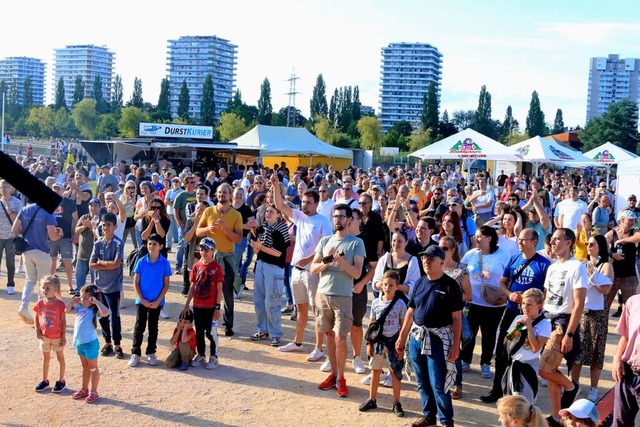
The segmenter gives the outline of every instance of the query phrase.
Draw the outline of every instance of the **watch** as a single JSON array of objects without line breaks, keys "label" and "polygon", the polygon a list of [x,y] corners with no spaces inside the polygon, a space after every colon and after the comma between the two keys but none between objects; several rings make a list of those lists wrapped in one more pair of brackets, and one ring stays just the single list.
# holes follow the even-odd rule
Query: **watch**
[{"label": "watch", "polygon": [[574,336],[574,333],[572,332],[567,332],[566,335],[571,338],[575,337]]},{"label": "watch", "polygon": [[221,306],[220,304],[215,304],[214,306],[214,310],[220,310]]}]

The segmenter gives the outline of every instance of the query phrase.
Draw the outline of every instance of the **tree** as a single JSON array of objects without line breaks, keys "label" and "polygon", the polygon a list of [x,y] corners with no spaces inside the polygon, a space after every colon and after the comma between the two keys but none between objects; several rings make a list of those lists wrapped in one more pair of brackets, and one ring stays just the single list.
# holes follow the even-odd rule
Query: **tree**
[{"label": "tree", "polygon": [[313,89],[313,94],[310,103],[310,117],[314,120],[318,115],[327,117],[328,113],[328,108],[326,94],[326,85],[323,78],[323,74],[319,74],[317,78],[316,83]]},{"label": "tree", "polygon": [[601,116],[591,118],[580,134],[580,138],[583,143],[583,150],[587,151],[597,147],[607,142],[611,142],[625,149],[634,153],[640,152],[638,145],[639,139],[638,128],[638,104],[632,101],[626,99],[609,105],[607,111]]},{"label": "tree", "polygon": [[71,114],[72,118],[82,137],[91,139],[95,138],[95,132],[98,121],[98,116],[96,112],[96,100],[88,98],[77,103],[74,107]]},{"label": "tree", "polygon": [[53,108],[49,107],[38,107],[30,109],[26,122],[29,136],[45,138],[55,134],[55,112]]},{"label": "tree", "polygon": [[457,130],[457,131],[461,131],[470,128],[474,128],[475,111],[471,110],[463,111],[459,110],[454,112],[451,121]]},{"label": "tree", "polygon": [[329,122],[335,127],[336,127],[337,117],[338,113],[337,108],[337,103],[339,95],[338,89],[336,88],[333,95],[330,100],[328,115]]},{"label": "tree", "polygon": [[66,138],[71,137],[76,137],[79,132],[75,125],[69,112],[65,108],[61,108],[56,111],[54,119],[54,124],[56,131],[55,136]]},{"label": "tree", "polygon": [[129,106],[122,109],[121,113],[121,117],[118,123],[118,127],[120,135],[126,138],[133,138],[137,136],[140,122],[146,122],[150,120],[147,114],[139,108],[133,106]]},{"label": "tree", "polygon": [[85,96],[85,85],[81,75],[77,75],[74,83],[74,87],[72,103],[72,108],[76,106],[79,102],[83,100]]},{"label": "tree", "polygon": [[422,128],[412,133],[409,139],[409,144],[408,148],[411,153],[418,150],[429,145],[434,142],[433,138],[431,137],[432,129],[426,129]]},{"label": "tree", "polygon": [[379,152],[379,150],[382,145],[384,138],[384,134],[382,126],[380,122],[377,118],[368,116],[360,119],[357,123],[357,129],[360,135],[361,147],[368,150],[374,150],[374,152]]},{"label": "tree", "polygon": [[171,120],[170,103],[170,89],[169,80],[166,78],[164,78],[161,83],[160,93],[159,96],[156,113],[153,114],[152,119],[158,122],[167,122]]},{"label": "tree", "polygon": [[387,132],[385,136],[384,146],[391,147],[399,147],[401,151],[405,151],[408,149],[408,145],[406,143],[413,132],[413,127],[411,123],[407,121],[399,121],[395,122]]},{"label": "tree", "polygon": [[142,83],[140,78],[136,77],[134,79],[134,87],[132,95],[130,101],[128,102],[128,106],[138,107],[136,108],[142,109],[144,102],[142,92]]},{"label": "tree", "polygon": [[200,119],[199,124],[207,126],[214,126],[215,122],[215,106],[214,95],[213,78],[212,74],[208,74],[203,84],[201,104],[200,113]]},{"label": "tree", "polygon": [[108,108],[107,104],[103,96],[102,87],[102,83],[100,75],[96,75],[93,82],[92,91],[92,97],[96,102],[96,113],[101,114],[106,113]]},{"label": "tree", "polygon": [[105,139],[119,135],[118,134],[118,119],[115,113],[109,113],[100,115],[96,129],[96,133],[97,137]]},{"label": "tree", "polygon": [[495,126],[495,123],[491,118],[492,109],[491,104],[491,94],[486,90],[486,86],[482,85],[480,93],[478,107],[474,115],[474,120],[473,129],[486,136],[493,139],[497,138],[497,130]]},{"label": "tree", "polygon": [[256,118],[259,124],[266,125],[270,125],[272,122],[272,118],[273,108],[271,102],[271,91],[269,79],[265,78],[261,86],[260,96],[258,102],[258,113]]},{"label": "tree", "polygon": [[184,79],[182,84],[178,102],[177,114],[178,118],[182,119],[185,123],[189,123],[190,120],[189,113],[190,98],[189,91],[187,86],[186,79]]},{"label": "tree", "polygon": [[352,123],[356,123],[360,120],[362,116],[361,111],[361,104],[359,96],[359,88],[356,84],[353,91],[353,100],[351,106],[351,117]]},{"label": "tree", "polygon": [[221,116],[219,125],[217,126],[217,130],[220,136],[220,140],[225,142],[230,141],[246,133],[248,129],[243,120],[243,119],[234,113],[224,112]]},{"label": "tree", "polygon": [[435,82],[430,82],[427,92],[423,96],[421,123],[424,129],[434,129],[433,136],[436,138],[439,130],[439,102]]},{"label": "tree", "polygon": [[529,111],[526,120],[526,126],[525,130],[531,137],[548,135],[548,129],[545,120],[545,115],[541,109],[538,94],[534,89],[532,96]]},{"label": "tree", "polygon": [[316,116],[314,121],[313,128],[313,132],[318,138],[327,143],[333,145],[338,138],[338,132],[328,118],[321,116]]},{"label": "tree", "polygon": [[499,139],[500,142],[506,145],[513,145],[512,135],[513,135],[519,132],[519,124],[517,120],[513,117],[511,104],[506,108],[505,118],[501,128]]},{"label": "tree", "polygon": [[23,110],[29,110],[33,105],[33,90],[31,77],[25,77],[23,84]]},{"label": "tree", "polygon": [[555,117],[553,129],[551,132],[553,134],[563,133],[565,131],[565,127],[563,119],[563,113],[561,109],[558,109]]},{"label": "tree", "polygon": [[122,80],[120,75],[116,75],[114,79],[113,88],[113,93],[111,105],[113,111],[119,111],[123,106],[123,89]]},{"label": "tree", "polygon": [[239,89],[237,89],[232,99],[229,100],[227,104],[227,112],[232,113],[236,115],[242,119],[247,127],[253,127],[253,124],[256,120],[258,111],[257,107],[253,106],[249,106],[243,102],[241,97],[241,93]]},{"label": "tree", "polygon": [[56,89],[56,93],[55,97],[54,108],[57,110],[61,108],[67,109],[66,99],[64,84],[64,77],[61,77],[58,82]]},{"label": "tree", "polygon": [[444,110],[441,120],[440,119],[438,134],[435,140],[441,139],[456,134],[457,130],[455,126],[449,119],[448,111]]}]

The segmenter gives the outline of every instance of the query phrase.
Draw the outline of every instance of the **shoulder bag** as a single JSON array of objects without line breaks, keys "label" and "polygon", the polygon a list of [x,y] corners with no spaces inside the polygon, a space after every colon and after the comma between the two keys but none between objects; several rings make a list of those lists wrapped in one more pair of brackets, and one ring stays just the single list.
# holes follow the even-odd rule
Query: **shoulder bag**
[{"label": "shoulder bag", "polygon": [[383,334],[383,327],[387,316],[399,298],[396,294],[390,303],[381,314],[379,318],[376,319],[369,324],[364,336],[365,340],[370,343],[375,344],[382,340]]},{"label": "shoulder bag", "polygon": [[[15,236],[12,241],[14,249],[16,255],[22,255],[22,254],[26,248],[26,241],[24,237],[27,233],[34,220],[38,213],[41,207],[38,207],[33,215],[29,221],[26,228],[21,236]],[[6,211],[5,209],[5,213],[7,213]],[[3,207],[4,210],[4,204]]]},{"label": "shoulder bag", "polygon": [[482,279],[483,279],[481,293],[483,300],[488,304],[495,306],[501,306],[505,304],[507,300],[506,295],[498,288],[490,285],[484,282],[484,277],[482,277],[484,275],[483,266],[483,255],[484,254],[480,253],[480,272]]}]

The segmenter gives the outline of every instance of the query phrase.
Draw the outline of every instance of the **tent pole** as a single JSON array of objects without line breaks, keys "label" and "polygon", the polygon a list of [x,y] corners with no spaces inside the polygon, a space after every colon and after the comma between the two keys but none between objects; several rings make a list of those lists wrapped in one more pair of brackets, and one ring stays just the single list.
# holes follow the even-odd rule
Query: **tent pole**
[{"label": "tent pole", "polygon": [[610,169],[611,165],[607,164],[606,166],[607,178],[607,188],[609,188],[610,178]]}]

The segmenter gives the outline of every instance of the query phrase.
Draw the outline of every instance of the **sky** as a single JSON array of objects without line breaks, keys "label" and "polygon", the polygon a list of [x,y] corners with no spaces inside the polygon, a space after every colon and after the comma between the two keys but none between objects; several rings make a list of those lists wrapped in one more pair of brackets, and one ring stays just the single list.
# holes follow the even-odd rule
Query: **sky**
[{"label": "sky", "polygon": [[585,125],[589,58],[619,54],[621,58],[640,58],[640,2],[628,0],[612,2],[576,1],[515,1],[351,0],[194,1],[156,3],[116,0],[101,5],[71,0],[53,2],[12,1],[4,5],[0,57],[23,56],[38,58],[46,63],[46,99],[52,103],[54,86],[52,79],[54,49],[69,45],[90,44],[105,46],[115,53],[115,73],[122,76],[125,102],[130,98],[135,77],[142,79],[143,99],[156,105],[162,79],[166,77],[168,40],[189,35],[216,35],[238,46],[236,88],[240,89],[244,103],[256,106],[265,77],[270,81],[272,104],[275,112],[288,105],[289,79],[294,71],[297,78],[295,106],[308,118],[310,101],[317,76],[322,73],[327,87],[327,103],[336,87],[359,86],[361,103],[378,109],[381,49],[394,42],[419,42],[434,45],[443,55],[440,111],[476,110],[481,86],[485,84],[492,97],[492,117],[503,121],[508,104],[523,130],[532,92],[537,90],[546,121],[552,124],[557,110],[562,108],[565,126]]}]

